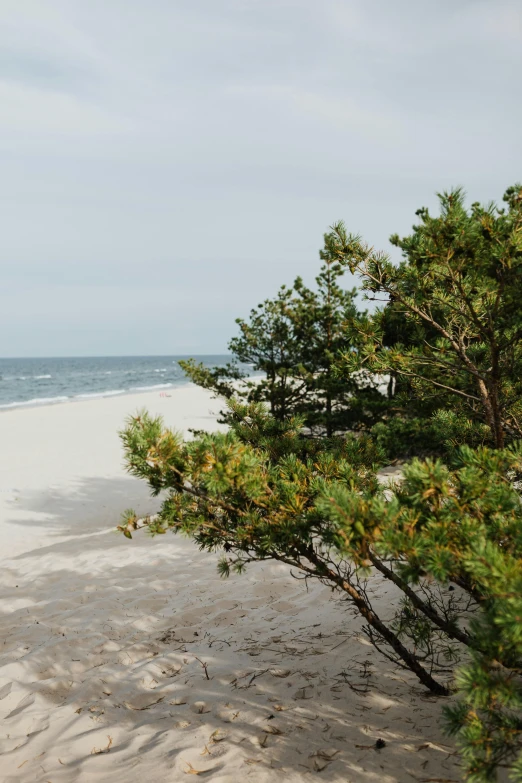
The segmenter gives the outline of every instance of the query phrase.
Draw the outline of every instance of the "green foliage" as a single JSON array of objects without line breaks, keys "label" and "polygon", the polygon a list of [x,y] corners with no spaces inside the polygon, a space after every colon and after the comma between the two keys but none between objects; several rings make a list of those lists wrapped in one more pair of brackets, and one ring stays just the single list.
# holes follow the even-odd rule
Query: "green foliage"
[{"label": "green foliage", "polygon": [[203,388],[212,390],[218,395],[227,399],[237,393],[233,382],[241,381],[241,386],[251,389],[254,387],[254,383],[249,382],[247,376],[236,363],[231,362],[221,367],[208,368],[202,363],[198,363],[194,359],[180,360],[179,364],[189,378],[197,385]]},{"label": "green foliage", "polygon": [[[252,310],[248,320],[236,319],[241,333],[230,341],[229,348],[235,360],[226,367],[208,369],[192,360],[179,362],[192,381],[226,398],[234,396],[243,401],[268,403],[273,417],[281,421],[300,414],[309,433],[329,436],[348,429],[359,429],[374,421],[386,404],[371,377],[343,377],[333,370],[339,353],[353,348],[359,338],[355,325],[362,316],[357,310],[355,302],[356,290],[342,290],[339,281],[346,269],[325,249],[319,254],[323,262],[313,290],[305,286],[301,278],[297,278],[291,287],[282,286],[275,298],[265,301]],[[264,374],[253,381],[246,379],[240,368],[240,363],[249,364]]]},{"label": "green foliage", "polygon": [[502,209],[493,204],[484,207],[476,203],[466,211],[463,192],[459,189],[440,195],[440,216],[432,217],[426,208],[416,212],[420,220],[410,236],[402,239],[395,235],[390,240],[402,250],[405,261],[395,266],[385,254],[375,252],[354,236],[348,234],[342,222],[336,225],[328,238],[328,252],[361,275],[364,289],[371,294],[389,298],[386,307],[359,325],[363,344],[358,352],[346,352],[342,364],[346,374],[363,365],[373,372],[390,372],[404,378],[416,401],[436,410],[450,406],[461,416],[489,427],[489,440],[495,447],[502,447],[504,440],[522,437],[522,309],[519,302],[522,285],[522,186],[508,189],[504,197],[508,208]]},{"label": "green foliage", "polygon": [[382,448],[390,460],[410,458],[414,456],[426,456],[443,454],[450,460],[455,449],[462,445],[469,445],[476,447],[487,444],[490,440],[490,431],[486,424],[475,421],[455,411],[439,409],[429,417],[395,415],[377,423],[371,428],[370,433],[378,446]]},{"label": "green foliage", "polygon": [[424,418],[395,416],[374,425],[371,430],[371,434],[375,441],[385,452],[389,460],[402,459],[417,455],[438,453],[441,445],[439,434],[433,426],[431,421]]}]

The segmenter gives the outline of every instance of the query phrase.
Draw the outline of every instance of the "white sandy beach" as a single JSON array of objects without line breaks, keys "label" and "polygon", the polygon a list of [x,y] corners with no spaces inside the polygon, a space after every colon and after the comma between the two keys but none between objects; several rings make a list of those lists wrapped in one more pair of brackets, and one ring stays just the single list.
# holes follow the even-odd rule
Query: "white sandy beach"
[{"label": "white sandy beach", "polygon": [[[125,475],[117,432],[127,415],[143,405],[176,428],[213,428],[219,404],[202,390],[189,386],[171,390],[168,398],[157,392],[7,412],[0,415],[0,590],[0,780],[4,783],[50,783],[182,781],[194,770],[213,783],[327,780],[332,783],[405,783],[409,781],[458,781],[459,773],[454,748],[438,727],[442,703],[425,692],[411,674],[395,669],[367,644],[350,607],[328,589],[291,578],[287,568],[273,563],[251,567],[246,574],[221,581],[216,572],[216,557],[199,552],[189,540],[169,535],[151,539],[142,530],[131,542],[113,531],[122,511],[130,505],[142,514],[156,509],[144,484]],[[385,614],[393,599],[387,586],[374,594],[375,605]],[[373,747],[378,737],[387,743],[380,751]]]}]

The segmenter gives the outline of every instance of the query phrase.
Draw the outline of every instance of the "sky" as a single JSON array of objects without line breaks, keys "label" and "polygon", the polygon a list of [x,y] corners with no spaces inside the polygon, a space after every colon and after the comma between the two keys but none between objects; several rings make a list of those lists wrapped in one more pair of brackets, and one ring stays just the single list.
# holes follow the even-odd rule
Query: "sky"
[{"label": "sky", "polygon": [[462,184],[473,201],[500,200],[506,187],[522,179],[522,0],[195,0],[0,0],[0,265],[0,357],[222,353],[236,330],[234,320],[300,274],[309,284],[317,273],[323,233],[339,218],[376,248],[396,253],[387,240],[391,233],[407,234],[421,205],[436,209],[436,192]]}]

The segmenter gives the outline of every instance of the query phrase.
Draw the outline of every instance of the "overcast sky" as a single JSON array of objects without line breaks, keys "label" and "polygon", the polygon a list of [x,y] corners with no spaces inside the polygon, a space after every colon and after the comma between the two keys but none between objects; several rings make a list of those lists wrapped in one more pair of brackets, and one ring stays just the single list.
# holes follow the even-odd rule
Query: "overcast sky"
[{"label": "overcast sky", "polygon": [[323,231],[339,217],[373,244],[387,250],[390,232],[407,233],[420,206],[435,204],[434,192],[464,184],[471,200],[500,199],[505,188],[522,178],[522,0],[146,0],[0,0],[0,84],[1,224],[0,356],[221,353],[235,330],[234,320],[299,273],[310,283],[317,270]]}]

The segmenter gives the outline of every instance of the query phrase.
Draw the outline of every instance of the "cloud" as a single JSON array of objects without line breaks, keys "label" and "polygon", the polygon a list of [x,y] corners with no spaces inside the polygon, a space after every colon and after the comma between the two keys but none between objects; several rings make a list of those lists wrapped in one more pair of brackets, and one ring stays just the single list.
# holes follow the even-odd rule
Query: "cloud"
[{"label": "cloud", "polygon": [[391,132],[398,130],[400,123],[398,118],[390,111],[391,107],[385,105],[370,107],[365,106],[348,93],[330,94],[326,91],[321,92],[290,85],[278,84],[249,86],[245,85],[231,86],[224,91],[227,96],[236,96],[251,103],[257,103],[261,100],[268,104],[272,104],[272,112],[279,113],[290,110],[305,122],[312,120],[324,126],[329,126],[337,131],[346,131],[368,135],[375,137],[387,135]]},{"label": "cloud", "polygon": [[398,0],[394,3],[357,0],[348,3],[343,0],[334,0],[325,4],[325,13],[329,18],[333,34],[343,38],[351,47],[363,47],[368,56],[387,57],[391,55],[402,60],[408,57],[424,56],[437,52],[441,54],[450,47],[458,46],[477,49],[487,43],[493,48],[487,53],[494,56],[494,47],[522,39],[522,7],[517,0],[461,0],[457,3],[452,0],[440,0],[436,3],[412,6],[410,0]]},{"label": "cloud", "polygon": [[50,90],[39,89],[7,81],[0,81],[0,125],[4,135],[24,133],[28,136],[53,135],[55,140],[64,136],[84,137],[128,134],[132,127],[131,121],[110,112],[73,95]]},{"label": "cloud", "polygon": [[[224,349],[236,315],[244,315],[259,300],[299,273],[312,282],[318,266],[317,252],[327,226],[340,217],[375,245],[386,248],[389,233],[409,231],[417,207],[434,204],[434,192],[458,183],[466,186],[472,200],[499,199],[505,187],[521,177],[522,155],[519,138],[522,110],[516,99],[522,56],[519,0],[451,0],[413,4],[408,0],[197,0],[3,0],[0,4],[0,147],[3,157],[0,199],[4,219],[0,241],[6,307],[0,309],[0,333],[11,335],[4,352],[27,354],[75,353],[75,338],[66,325],[73,321],[87,353],[90,329],[102,334],[107,353],[133,353],[139,337],[140,352],[157,352],[153,318],[142,340],[139,328],[117,328],[127,300],[133,310],[161,314],[161,350],[179,351],[178,335],[201,351]],[[18,313],[17,330],[12,330],[7,309]],[[96,310],[96,331],[88,317]]]},{"label": "cloud", "polygon": [[522,42],[522,7],[518,0],[498,0],[494,3],[489,0],[483,0],[467,6],[456,14],[458,31],[469,39],[491,44],[519,46]]}]

